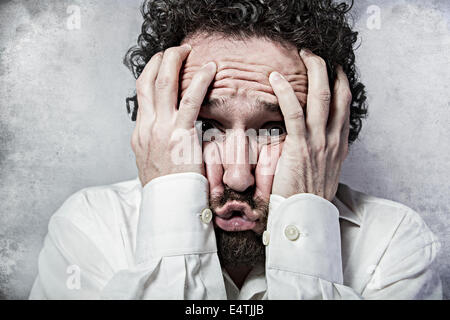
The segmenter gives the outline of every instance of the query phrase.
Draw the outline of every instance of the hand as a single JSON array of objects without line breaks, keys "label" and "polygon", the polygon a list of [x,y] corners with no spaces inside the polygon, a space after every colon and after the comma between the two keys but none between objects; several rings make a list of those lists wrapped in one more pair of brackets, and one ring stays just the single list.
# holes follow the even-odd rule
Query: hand
[{"label": "hand", "polygon": [[[136,156],[136,162],[141,183],[144,186],[154,178],[174,173],[193,172],[204,174],[204,167],[202,159],[202,149],[194,125],[208,88],[216,73],[216,66],[214,62],[210,62],[197,71],[193,78],[178,107],[178,94],[179,74],[181,67],[191,50],[189,44],[177,47],[170,48],[162,52],[155,54],[147,64],[136,83],[137,100],[139,105],[136,122],[136,126],[132,135],[131,142],[132,149]],[[178,157],[181,151],[185,155],[195,155],[180,163]]]},{"label": "hand", "polygon": [[311,193],[322,197],[330,201],[334,198],[338,186],[341,166],[348,153],[348,144],[350,105],[352,98],[348,80],[341,67],[337,66],[337,77],[332,96],[329,87],[326,65],[323,59],[306,50],[302,50],[300,54],[306,66],[308,73],[308,88],[306,116],[290,84],[279,73],[273,72],[269,78],[273,90],[278,99],[284,118],[287,134],[277,166],[273,180],[272,193],[287,197],[300,193]]}]

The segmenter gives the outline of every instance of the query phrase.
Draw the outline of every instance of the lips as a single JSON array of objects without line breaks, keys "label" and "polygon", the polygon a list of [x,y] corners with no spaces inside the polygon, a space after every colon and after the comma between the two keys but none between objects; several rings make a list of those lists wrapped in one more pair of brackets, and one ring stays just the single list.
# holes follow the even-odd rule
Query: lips
[{"label": "lips", "polygon": [[253,229],[257,225],[258,215],[251,209],[249,205],[243,202],[235,201],[231,201],[223,206],[215,210],[215,217],[214,221],[217,226],[226,231],[242,231],[249,230]]}]

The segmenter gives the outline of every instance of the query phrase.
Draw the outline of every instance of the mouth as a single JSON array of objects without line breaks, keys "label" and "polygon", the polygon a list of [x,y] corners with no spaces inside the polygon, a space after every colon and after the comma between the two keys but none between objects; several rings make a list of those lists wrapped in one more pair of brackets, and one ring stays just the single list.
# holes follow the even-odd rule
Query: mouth
[{"label": "mouth", "polygon": [[215,216],[214,221],[217,226],[226,231],[242,231],[254,229],[257,225],[258,217],[253,211],[248,204],[238,201],[232,201],[227,203],[223,206],[215,210]]}]

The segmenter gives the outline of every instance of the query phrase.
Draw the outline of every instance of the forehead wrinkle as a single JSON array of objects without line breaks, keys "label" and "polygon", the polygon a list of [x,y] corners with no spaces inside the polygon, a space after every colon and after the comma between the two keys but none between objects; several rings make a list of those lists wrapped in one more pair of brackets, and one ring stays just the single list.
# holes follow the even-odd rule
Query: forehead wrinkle
[{"label": "forehead wrinkle", "polygon": [[[308,82],[306,73],[300,67],[287,69],[283,67],[278,68],[259,63],[249,62],[251,63],[243,63],[226,59],[215,61],[217,66],[217,72],[211,88],[224,88],[237,89],[241,86],[268,93],[273,93],[270,83],[268,79],[271,72],[276,71],[280,72],[293,87],[295,91],[305,92]],[[188,86],[195,74],[202,66],[197,63],[189,63],[183,66],[180,79],[182,92],[188,87]]]},{"label": "forehead wrinkle", "polygon": [[266,72],[262,72],[253,70],[244,70],[232,68],[225,68],[218,71],[215,78],[216,81],[224,79],[236,79],[262,83],[269,84],[268,80],[268,76],[269,76]]},{"label": "forehead wrinkle", "polygon": [[237,95],[246,95],[249,93],[260,93],[264,92],[266,93],[273,94],[273,90],[271,86],[267,84],[263,84],[258,81],[252,81],[237,79],[225,79],[216,81],[211,85],[211,90],[218,89],[230,89]]},{"label": "forehead wrinkle", "polygon": [[[206,62],[215,61],[217,68],[217,72],[215,78],[209,87],[207,95],[211,97],[220,97],[243,98],[244,103],[249,102],[243,110],[250,110],[250,104],[254,102],[257,97],[264,101],[275,104],[278,102],[268,79],[271,72],[276,71],[280,72],[292,86],[297,97],[306,101],[307,85],[307,71],[295,47],[290,45],[286,47],[275,41],[255,37],[242,41],[219,37],[203,35],[186,41],[192,45],[192,50],[184,64],[180,79],[180,93],[183,97],[195,74]],[[229,107],[233,106],[234,101],[229,103]]]},{"label": "forehead wrinkle", "polygon": [[[269,94],[274,95],[274,93],[267,76],[260,73],[244,72],[233,72],[227,69],[216,74],[216,76],[211,85],[210,90],[224,89],[235,94],[243,93],[253,91],[260,94]],[[288,74],[284,75],[286,79],[291,85],[296,94],[306,94],[308,87],[307,75]],[[183,73],[180,83],[181,95],[185,95],[184,94],[191,82],[194,75],[194,72]]]},{"label": "forehead wrinkle", "polygon": [[[215,80],[216,81],[228,79],[233,79],[244,80],[252,82],[259,82],[266,85],[270,85],[268,79],[271,72],[276,71],[282,73],[286,80],[292,83],[296,83],[303,84],[307,83],[307,74],[299,68],[294,69],[292,68],[281,68],[281,69],[262,64],[251,62],[246,63],[238,62],[233,62],[220,60],[216,61],[217,69]],[[194,64],[192,65],[185,65],[182,71],[182,79],[185,80],[192,79],[193,75],[202,67]]]},{"label": "forehead wrinkle", "polygon": [[218,72],[223,71],[228,69],[231,70],[235,70],[245,72],[257,72],[263,74],[268,77],[270,73],[273,68],[265,64],[260,63],[256,63],[250,60],[246,61],[246,58],[240,57],[239,61],[229,57],[227,59],[223,59],[218,61]]}]

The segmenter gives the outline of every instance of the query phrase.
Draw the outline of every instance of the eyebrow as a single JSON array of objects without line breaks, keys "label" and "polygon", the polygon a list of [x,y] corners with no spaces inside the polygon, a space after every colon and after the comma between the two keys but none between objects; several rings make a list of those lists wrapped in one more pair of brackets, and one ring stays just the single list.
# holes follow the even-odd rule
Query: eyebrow
[{"label": "eyebrow", "polygon": [[[259,98],[257,98],[255,102],[252,106],[253,107],[260,109],[262,109],[267,112],[273,113],[277,113],[282,114],[281,110],[278,103],[272,103],[265,101],[264,101]],[[205,99],[205,100],[202,105],[203,108],[212,109],[219,108],[217,109],[222,109],[226,108],[228,102],[228,98],[224,98],[220,97],[221,98],[217,98]]]}]

